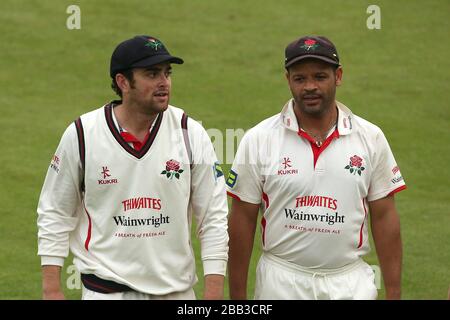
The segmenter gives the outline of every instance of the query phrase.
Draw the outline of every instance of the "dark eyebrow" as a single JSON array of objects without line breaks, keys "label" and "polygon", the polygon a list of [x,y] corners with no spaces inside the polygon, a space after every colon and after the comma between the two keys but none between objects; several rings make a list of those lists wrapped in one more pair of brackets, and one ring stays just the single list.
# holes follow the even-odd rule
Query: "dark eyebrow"
[{"label": "dark eyebrow", "polygon": [[[163,69],[162,67],[152,66],[148,67],[146,67],[145,70],[147,72],[155,71],[158,72],[162,71]],[[172,68],[170,65],[167,69],[167,71],[171,71],[172,69]]]}]

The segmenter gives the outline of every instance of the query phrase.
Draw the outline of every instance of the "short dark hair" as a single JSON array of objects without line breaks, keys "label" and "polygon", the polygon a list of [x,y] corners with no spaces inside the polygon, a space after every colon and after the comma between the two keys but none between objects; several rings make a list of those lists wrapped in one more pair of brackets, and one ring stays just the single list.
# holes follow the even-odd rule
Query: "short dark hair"
[{"label": "short dark hair", "polygon": [[[134,81],[133,74],[133,69],[128,69],[119,72],[117,73],[121,73],[133,86]],[[111,87],[116,94],[121,98],[122,98],[122,92],[117,83],[114,76],[112,79]]]}]

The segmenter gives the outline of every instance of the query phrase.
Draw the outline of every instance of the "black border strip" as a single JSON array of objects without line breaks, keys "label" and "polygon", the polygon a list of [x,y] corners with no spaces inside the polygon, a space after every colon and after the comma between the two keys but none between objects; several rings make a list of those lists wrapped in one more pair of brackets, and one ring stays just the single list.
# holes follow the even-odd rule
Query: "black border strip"
[{"label": "black border strip", "polygon": [[85,167],[85,143],[83,126],[82,124],[81,117],[78,118],[78,119],[74,121],[77,132],[78,139],[78,143],[80,159],[83,172],[83,176],[80,187],[82,192],[85,190],[85,181],[84,177]]},{"label": "black border strip", "polygon": [[181,121],[181,125],[183,132],[183,136],[190,163],[190,167],[192,170],[193,164],[193,160],[192,151],[190,146],[190,142],[188,132],[187,124],[188,116],[184,113],[183,113]]},{"label": "black border strip", "polygon": [[102,279],[98,277],[93,274],[81,274],[81,280],[84,286],[88,289],[95,292],[104,293],[111,293],[120,292],[135,291],[129,287],[125,285],[114,282],[114,281]]}]

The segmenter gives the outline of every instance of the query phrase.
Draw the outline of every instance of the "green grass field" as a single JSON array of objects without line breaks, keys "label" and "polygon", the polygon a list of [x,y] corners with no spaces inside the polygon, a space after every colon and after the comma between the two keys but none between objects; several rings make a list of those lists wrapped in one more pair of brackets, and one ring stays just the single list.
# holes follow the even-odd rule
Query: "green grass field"
[{"label": "green grass field", "polygon": [[[283,74],[284,49],[287,43],[303,34],[324,34],[336,43],[344,69],[344,83],[338,90],[338,99],[347,105],[357,114],[380,126],[388,138],[409,189],[397,195],[397,206],[401,216],[404,250],[403,299],[446,299],[450,283],[450,174],[447,165],[450,158],[449,140],[450,100],[450,61],[449,24],[450,2],[446,0],[351,1],[347,0],[286,1],[230,0],[226,1],[176,0],[123,1],[51,0],[41,1],[3,0],[0,12],[1,33],[0,68],[2,145],[0,175],[1,218],[0,229],[0,299],[39,299],[41,295],[40,261],[37,255],[36,206],[47,167],[63,131],[77,116],[100,106],[114,98],[109,79],[109,61],[112,51],[117,43],[136,34],[150,34],[162,39],[172,53],[185,59],[185,65],[174,67],[171,104],[184,108],[191,117],[202,121],[205,128],[250,128],[261,120],[278,112],[290,95]],[[381,30],[369,30],[366,26],[367,8],[372,3],[381,7]],[[81,30],[66,29],[67,8],[71,3],[81,7]],[[260,251],[257,236],[248,292],[252,297],[255,263]],[[78,299],[81,291],[65,289],[69,299]],[[365,259],[371,264],[378,264],[373,250]],[[202,297],[202,280],[196,287],[197,296]],[[64,279],[69,276],[64,268]],[[385,293],[380,289],[380,299]],[[229,164],[223,167],[228,172]]]}]

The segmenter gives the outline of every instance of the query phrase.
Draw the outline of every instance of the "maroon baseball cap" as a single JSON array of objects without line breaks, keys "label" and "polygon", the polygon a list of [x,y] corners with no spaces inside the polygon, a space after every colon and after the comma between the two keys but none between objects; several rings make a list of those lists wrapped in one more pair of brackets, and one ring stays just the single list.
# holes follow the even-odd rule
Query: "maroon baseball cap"
[{"label": "maroon baseball cap", "polygon": [[298,39],[292,42],[286,47],[285,52],[285,68],[287,68],[303,59],[310,58],[316,58],[336,66],[340,66],[338,53],[334,44],[330,40],[323,36],[306,36]]},{"label": "maroon baseball cap", "polygon": [[181,58],[172,56],[162,42],[155,37],[144,35],[140,35],[124,41],[117,46],[112,54],[110,66],[110,74],[113,79],[118,72],[137,67],[147,67],[164,62],[168,62],[172,63],[181,64],[184,62]]}]

